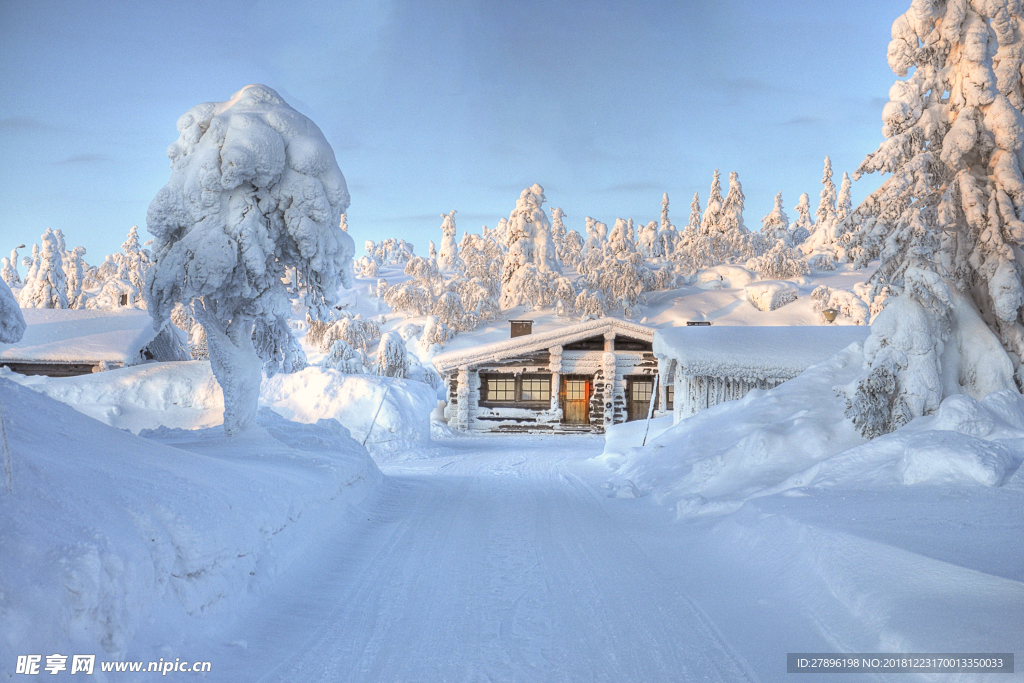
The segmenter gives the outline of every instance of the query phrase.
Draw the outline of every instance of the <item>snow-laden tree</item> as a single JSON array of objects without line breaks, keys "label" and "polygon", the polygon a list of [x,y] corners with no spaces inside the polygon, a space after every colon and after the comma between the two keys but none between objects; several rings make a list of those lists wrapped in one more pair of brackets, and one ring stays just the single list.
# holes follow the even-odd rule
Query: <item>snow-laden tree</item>
[{"label": "snow-laden tree", "polygon": [[607,225],[588,216],[585,220],[586,241],[585,248],[585,252],[595,249],[602,250],[607,236]]},{"label": "snow-laden tree", "polygon": [[775,240],[783,240],[787,246],[792,246],[790,241],[791,235],[789,228],[789,220],[783,208],[782,192],[776,194],[774,201],[774,206],[771,212],[762,218],[762,226],[761,233],[766,239]]},{"label": "snow-laden tree", "polygon": [[[344,315],[338,320],[330,324],[311,340],[307,333],[307,339],[311,344],[318,335],[319,339],[318,349],[325,353],[329,351],[335,341],[341,339],[357,350],[368,351],[381,337],[380,325],[372,319],[368,320],[358,315]],[[314,331],[311,326],[310,331]]]},{"label": "snow-laden tree", "polygon": [[620,258],[637,252],[637,247],[634,240],[632,219],[628,220],[617,217],[604,248]]},{"label": "snow-laden tree", "polygon": [[[58,237],[52,229],[47,229],[41,238],[42,248],[38,252],[38,257],[31,268],[20,294],[20,305],[25,308],[39,308],[62,309],[68,308],[67,287],[63,263],[63,255]],[[37,251],[33,249],[34,257]]]},{"label": "snow-laden tree", "polygon": [[167,149],[172,169],[170,180],[151,202],[146,225],[155,238],[146,285],[149,308],[155,324],[162,324],[176,303],[193,303],[194,314],[206,332],[212,369],[225,394],[224,428],[228,435],[236,434],[251,422],[257,410],[262,363],[252,340],[257,319],[275,336],[273,347],[287,344],[290,295],[283,282],[286,268],[294,268],[298,276],[290,293],[299,297],[315,319],[328,315],[339,287],[351,285],[352,238],[337,226],[350,201],[347,187],[332,150],[319,128],[265,85],[248,85],[226,102],[199,104],[178,119],[179,139]]},{"label": "snow-laden tree", "polygon": [[452,291],[449,291],[442,294],[434,303],[430,312],[432,316],[437,318],[448,327],[456,330],[460,330],[464,329],[466,313],[458,294]]},{"label": "snow-laden tree", "polygon": [[419,342],[420,346],[426,351],[439,351],[441,346],[455,336],[456,332],[450,326],[446,324],[438,317],[432,315],[427,318]]},{"label": "snow-laden tree", "polygon": [[546,200],[542,186],[536,184],[522,191],[515,208],[510,214],[507,224],[509,250],[504,259],[500,304],[503,311],[522,304],[542,306],[544,302],[535,298],[537,293],[545,293],[559,276],[560,270],[551,236],[551,226],[543,207]]},{"label": "snow-laden tree", "polygon": [[852,214],[848,253],[858,266],[880,259],[865,293],[873,309],[886,288],[894,294],[872,323],[872,333],[865,345],[866,370],[849,399],[847,413],[866,437],[893,430],[916,416],[932,413],[945,395],[964,392],[978,398],[991,391],[1024,383],[1024,333],[1021,246],[1024,242],[1024,179],[1020,173],[1024,144],[1024,87],[1020,73],[1024,60],[1024,13],[1018,0],[916,2],[893,23],[888,63],[900,78],[889,91],[890,102],[883,109],[883,143],[861,163],[854,177],[875,172],[891,174]]},{"label": "snow-laden tree", "polygon": [[731,171],[729,178],[729,190],[723,202],[720,223],[720,230],[724,233],[732,235],[744,235],[749,232],[745,225],[743,215],[745,203],[745,198],[737,171]]},{"label": "snow-laden tree", "polygon": [[720,225],[724,201],[721,192],[720,172],[716,168],[713,173],[713,178],[709,193],[709,197],[701,222],[701,233],[705,235],[721,231]]},{"label": "snow-laden tree", "polygon": [[493,319],[500,312],[499,301],[503,262],[504,256],[500,246],[488,236],[465,233],[459,245],[461,264],[461,269],[455,278],[446,283],[446,288],[458,295],[466,314],[463,320],[463,329],[472,329],[482,323]]},{"label": "snow-laden tree", "polygon": [[26,267],[27,271],[25,279],[23,282],[27,282],[31,278],[33,278],[40,265],[40,250],[38,244],[32,244],[31,255],[22,259],[22,264]]},{"label": "snow-laden tree", "polygon": [[86,252],[84,247],[79,246],[70,251],[64,266],[66,270],[66,294],[68,302],[68,307],[74,309],[85,308],[85,296],[83,292],[83,286],[85,275],[85,266],[83,257]]},{"label": "snow-laden tree", "polygon": [[815,213],[814,227],[810,235],[801,246],[801,250],[808,256],[814,254],[825,255],[829,261],[838,256],[841,250],[837,241],[838,212],[836,188],[832,179],[833,174],[830,157],[825,157],[819,205]]},{"label": "snow-laden tree", "polygon": [[803,256],[798,250],[788,245],[784,239],[775,239],[774,245],[763,253],[746,261],[746,268],[755,271],[764,279],[791,279],[809,273],[808,265]]},{"label": "snow-laden tree", "polygon": [[123,259],[127,270],[128,280],[140,295],[145,291],[145,282],[146,274],[151,264],[149,252],[142,247],[138,237],[137,226],[132,226],[125,241],[121,246]]},{"label": "snow-laden tree", "polygon": [[393,331],[386,333],[381,337],[376,356],[376,371],[377,375],[396,378],[406,378],[409,366],[405,343],[401,336],[398,332]]},{"label": "snow-laden tree", "polygon": [[411,277],[408,281],[389,287],[381,298],[396,311],[405,312],[412,315],[422,315],[429,312],[436,298],[443,291],[444,279],[437,262],[433,259],[421,257],[414,257],[407,262],[404,272]]},{"label": "snow-laden tree", "polygon": [[436,246],[433,240],[428,240],[428,258],[437,260],[437,251]]},{"label": "snow-laden tree", "polygon": [[577,269],[582,258],[585,244],[579,233],[574,230],[568,230],[564,224],[565,213],[561,208],[555,207],[551,209],[552,219],[552,238],[556,247],[556,257],[558,262],[572,269]]},{"label": "snow-laden tree", "polygon": [[18,249],[22,248],[26,245],[21,244],[11,250],[9,259],[6,257],[0,261],[0,278],[11,288],[21,286],[22,282],[18,270]]},{"label": "snow-laden tree", "polygon": [[809,198],[807,193],[802,193],[795,208],[797,214],[797,218],[790,227],[792,244],[799,246],[809,238],[814,228],[814,224],[810,217],[810,211]]},{"label": "snow-laden tree", "polygon": [[691,210],[690,215],[686,229],[686,233],[691,236],[698,234],[700,230],[702,215],[702,211],[699,198],[699,193],[695,192],[691,202]]},{"label": "snow-laden tree", "polygon": [[344,340],[336,339],[319,364],[323,367],[331,368],[345,374],[361,374],[365,371],[364,364],[365,356],[362,351],[355,349]]},{"label": "snow-laden tree", "polygon": [[377,261],[378,265],[387,265],[404,264],[414,257],[414,246],[399,238],[388,238],[378,243],[369,240],[365,241],[365,247],[370,257]]},{"label": "snow-laden tree", "polygon": [[449,214],[440,214],[443,221],[441,226],[442,238],[437,257],[437,262],[441,269],[448,270],[452,270],[457,268],[457,262],[459,258],[458,245],[456,238],[456,225],[455,218],[456,210],[452,210]]},{"label": "snow-laden tree", "polygon": [[647,258],[660,258],[664,256],[664,245],[661,239],[659,232],[658,224],[654,221],[650,221],[638,230],[637,243],[637,247],[641,254]]},{"label": "snow-laden tree", "polygon": [[668,257],[674,252],[679,236],[676,226],[672,224],[669,215],[669,197],[667,193],[663,193],[658,236],[660,243],[661,256]]},{"label": "snow-laden tree", "polygon": [[17,300],[6,282],[0,282],[0,343],[13,344],[21,340],[26,328],[26,323]]},{"label": "snow-laden tree", "polygon": [[844,172],[839,192],[837,197],[836,210],[836,221],[840,224],[844,222],[849,216],[852,210],[852,190],[850,177],[848,173]]}]

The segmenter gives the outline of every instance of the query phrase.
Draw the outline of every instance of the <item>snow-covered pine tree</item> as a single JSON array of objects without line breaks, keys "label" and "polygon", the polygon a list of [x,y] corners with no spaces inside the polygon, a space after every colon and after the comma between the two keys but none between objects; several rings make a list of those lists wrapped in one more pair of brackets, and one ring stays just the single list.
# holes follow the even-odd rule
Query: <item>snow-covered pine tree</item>
[{"label": "snow-covered pine tree", "polygon": [[439,267],[444,270],[453,270],[457,268],[457,262],[459,257],[458,246],[456,239],[456,225],[455,218],[456,210],[452,210],[449,214],[441,214],[443,221],[441,226],[442,238],[437,257],[437,262]]},{"label": "snow-covered pine tree", "polygon": [[762,218],[762,228],[761,233],[766,239],[773,240],[783,240],[787,246],[792,246],[790,242],[791,235],[789,228],[789,220],[784,210],[783,206],[782,193],[780,192],[775,195],[773,210],[770,213]]},{"label": "snow-covered pine tree", "polygon": [[729,190],[723,202],[720,223],[721,232],[732,235],[744,235],[749,232],[744,223],[743,214],[745,202],[745,197],[736,171],[731,171],[729,178]]},{"label": "snow-covered pine tree", "polygon": [[915,2],[894,23],[888,53],[889,66],[900,78],[889,91],[890,101],[883,110],[883,143],[861,163],[854,177],[875,172],[891,174],[852,214],[848,252],[858,266],[880,258],[866,293],[873,308],[887,287],[894,295],[872,323],[872,334],[865,343],[866,371],[848,400],[847,414],[866,437],[891,431],[915,417],[933,412],[945,395],[963,392],[978,398],[995,389],[1018,388],[1024,381],[1024,333],[1021,246],[1024,242],[1024,181],[1020,168],[1024,148],[1022,6],[1015,0]]},{"label": "snow-covered pine tree", "polygon": [[791,233],[791,243],[795,246],[799,246],[808,239],[814,229],[814,225],[810,217],[810,213],[809,198],[807,193],[802,193],[796,206],[797,218],[790,227]]},{"label": "snow-covered pine tree", "polygon": [[432,240],[428,240],[428,258],[435,259],[436,261],[437,256],[437,252],[435,244]]},{"label": "snow-covered pine tree", "polygon": [[836,210],[836,217],[837,223],[842,223],[848,218],[852,210],[852,205],[851,180],[848,173],[844,172],[839,192],[837,197]]},{"label": "snow-covered pine tree", "polygon": [[30,278],[34,278],[40,264],[40,252],[39,245],[34,243],[32,246],[31,256],[22,259],[22,265],[26,266],[27,270],[26,277],[23,283],[28,281]]},{"label": "snow-covered pine tree", "polygon": [[679,234],[675,225],[672,224],[669,215],[669,197],[667,193],[663,193],[658,236],[661,246],[662,256],[668,257],[675,251],[676,245],[679,239]]},{"label": "snow-covered pine tree", "polygon": [[699,233],[701,224],[702,211],[699,198],[699,193],[695,192],[691,202],[691,210],[686,232],[689,236],[693,236]]},{"label": "snow-covered pine tree", "polygon": [[712,183],[710,189],[709,198],[701,222],[701,233],[707,235],[721,231],[720,225],[724,201],[721,194],[721,186],[719,169],[714,170]]},{"label": "snow-covered pine tree", "polygon": [[833,174],[830,156],[826,156],[824,160],[822,183],[822,189],[820,193],[819,205],[815,213],[815,222],[818,226],[831,224],[836,216],[836,189],[832,178]]},{"label": "snow-covered pine tree", "polygon": [[825,260],[832,261],[838,254],[839,248],[836,240],[837,212],[837,202],[836,189],[832,178],[833,174],[830,157],[825,157],[819,205],[815,213],[814,228],[809,237],[801,244],[801,249],[805,255],[821,255]]},{"label": "snow-covered pine tree", "polygon": [[448,327],[457,330],[467,329],[464,326],[466,313],[459,297],[455,292],[449,291],[442,294],[434,303],[430,311],[431,315],[437,318]]},{"label": "snow-covered pine tree", "polygon": [[153,263],[146,277],[147,302],[155,324],[163,324],[176,302],[193,303],[194,314],[206,332],[213,372],[223,390],[225,402],[224,427],[228,436],[242,431],[255,417],[261,381],[261,360],[252,339],[257,317],[275,334],[290,335],[285,321],[291,310],[290,295],[283,282],[286,268],[295,268],[299,277],[291,292],[299,295],[315,320],[328,316],[339,287],[351,285],[352,238],[337,226],[350,201],[347,187],[330,145],[314,123],[290,107],[275,91],[263,85],[248,85],[226,102],[199,104],[178,119],[179,138],[168,150],[172,168],[171,178],[152,201],[147,216],[147,227],[154,236]]},{"label": "snow-covered pine tree", "polygon": [[[57,234],[51,229],[47,229],[41,238],[42,249],[38,251],[38,259],[33,265],[20,293],[20,306],[28,308],[68,309],[67,286],[63,263],[63,256]],[[35,247],[32,254],[36,255]]]},{"label": "snow-covered pine tree", "polygon": [[376,373],[380,376],[399,378],[405,378],[408,371],[408,364],[406,347],[401,335],[393,331],[382,335],[378,347],[376,358]]},{"label": "snow-covered pine tree", "polygon": [[138,294],[138,299],[142,300],[145,289],[145,283],[146,273],[151,264],[148,250],[143,248],[138,237],[137,226],[131,226],[126,241],[121,245],[124,262],[127,270],[127,279]]}]

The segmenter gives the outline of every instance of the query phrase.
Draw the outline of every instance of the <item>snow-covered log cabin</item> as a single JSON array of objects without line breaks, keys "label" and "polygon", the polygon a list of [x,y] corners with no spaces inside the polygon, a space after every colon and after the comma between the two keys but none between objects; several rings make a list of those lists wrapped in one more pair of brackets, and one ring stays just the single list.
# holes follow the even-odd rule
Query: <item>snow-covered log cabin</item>
[{"label": "snow-covered log cabin", "polygon": [[753,389],[770,389],[798,375],[811,365],[826,359],[853,343],[864,341],[870,332],[869,326],[829,326],[755,326],[681,327],[658,330],[654,335],[653,348],[662,375],[665,379],[665,391],[673,397],[673,419],[677,422],[702,410],[727,401],[741,398]]},{"label": "snow-covered log cabin", "polygon": [[431,360],[444,379],[447,390],[446,416],[450,426],[457,430],[476,432],[533,432],[554,433],[603,432],[606,425],[647,417],[651,400],[657,393],[654,388],[657,365],[652,346],[654,329],[610,317],[536,334],[530,333],[529,321],[511,321],[513,337],[505,341],[439,354]]},{"label": "snow-covered log cabin", "polygon": [[148,311],[134,309],[101,310],[97,309],[52,309],[30,308],[22,310],[27,326],[23,338],[17,344],[0,344],[0,366],[5,366],[18,373],[28,375],[71,376],[91,373],[102,369],[135,365],[149,360],[170,361],[191,360],[177,329],[169,321],[159,330],[155,329]]}]

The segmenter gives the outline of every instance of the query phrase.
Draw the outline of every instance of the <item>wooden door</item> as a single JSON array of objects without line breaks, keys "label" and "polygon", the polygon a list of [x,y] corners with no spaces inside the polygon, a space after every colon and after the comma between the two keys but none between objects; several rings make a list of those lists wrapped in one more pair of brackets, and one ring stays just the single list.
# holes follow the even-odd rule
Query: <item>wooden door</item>
[{"label": "wooden door", "polygon": [[590,423],[589,414],[591,391],[591,377],[570,375],[562,377],[560,385],[560,400],[563,413],[562,424],[586,425]]},{"label": "wooden door", "polygon": [[627,421],[643,420],[647,418],[653,396],[654,380],[652,376],[627,377]]}]

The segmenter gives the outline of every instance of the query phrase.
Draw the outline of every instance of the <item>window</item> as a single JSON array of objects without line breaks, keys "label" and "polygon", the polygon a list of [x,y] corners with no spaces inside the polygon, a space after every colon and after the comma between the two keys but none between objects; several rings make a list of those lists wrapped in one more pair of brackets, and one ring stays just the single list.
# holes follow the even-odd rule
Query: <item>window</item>
[{"label": "window", "polygon": [[653,390],[653,380],[634,380],[632,383],[632,393],[631,400],[637,401],[650,402]]},{"label": "window", "polygon": [[486,400],[496,402],[515,402],[515,386],[516,382],[514,376],[504,377],[497,377],[493,376],[487,378],[487,383]]},{"label": "window", "polygon": [[525,402],[532,402],[549,401],[551,393],[551,381],[549,376],[524,376],[521,381],[522,385],[521,400]]},{"label": "window", "polygon": [[507,405],[548,403],[551,398],[551,375],[545,375],[481,374],[481,402]]},{"label": "window", "polygon": [[584,380],[566,380],[566,400],[571,401],[578,401],[587,400],[588,396],[588,382]]},{"label": "window", "polygon": [[674,386],[675,385],[671,384],[666,387],[666,409],[670,410],[674,409]]}]

